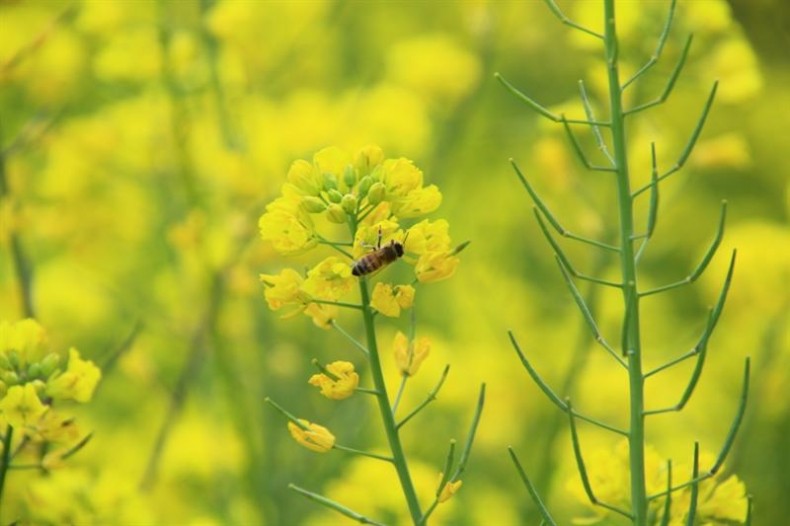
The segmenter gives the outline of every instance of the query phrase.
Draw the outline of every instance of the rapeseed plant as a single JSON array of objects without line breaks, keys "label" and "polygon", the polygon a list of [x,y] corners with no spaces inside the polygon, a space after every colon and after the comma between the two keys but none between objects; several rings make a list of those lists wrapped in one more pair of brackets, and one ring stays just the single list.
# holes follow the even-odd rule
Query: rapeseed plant
[{"label": "rapeseed plant", "polygon": [[[280,196],[268,205],[259,222],[261,236],[283,255],[304,255],[325,246],[340,255],[325,256],[304,273],[288,267],[275,274],[263,274],[264,296],[270,308],[289,318],[303,313],[322,329],[334,329],[347,338],[362,355],[372,380],[372,387],[359,387],[361,376],[350,361],[337,361],[324,365],[312,360],[319,371],[307,381],[329,399],[342,400],[359,393],[375,397],[389,446],[388,456],[342,446],[328,427],[296,417],[272,399],[266,400],[288,419],[288,430],[299,444],[319,454],[339,450],[376,459],[394,466],[413,524],[426,524],[434,509],[458,492],[481,414],[485,393],[483,384],[472,425],[460,458],[456,460],[453,440],[432,499],[426,508],[421,504],[401,442],[401,428],[435,399],[449,371],[449,365],[425,400],[402,417],[397,411],[409,378],[415,375],[430,352],[430,340],[417,336],[413,309],[409,336],[397,331],[393,344],[393,357],[402,381],[393,400],[388,394],[375,323],[378,317],[396,318],[414,306],[418,286],[451,278],[460,262],[458,254],[467,244],[453,246],[447,221],[423,219],[441,205],[441,195],[436,185],[424,185],[422,172],[406,158],[386,159],[378,146],[367,146],[353,156],[334,146],[316,152],[311,163],[302,159],[292,164]],[[357,521],[379,524],[334,500],[292,485],[294,490]],[[364,344],[341,326],[341,309],[356,311],[362,315],[365,332]],[[413,277],[394,284],[388,267],[401,260],[413,265]]]},{"label": "rapeseed plant", "polygon": [[[90,401],[101,377],[101,370],[91,361],[82,359],[79,352],[73,347],[69,349],[68,356],[50,350],[47,336],[43,328],[34,320],[29,318],[16,322],[0,321],[0,415],[2,426],[2,455],[0,459],[0,510],[4,510],[3,496],[7,478],[17,475],[10,472],[24,470],[35,471],[43,477],[50,472],[62,469],[66,464],[66,460],[85,446],[92,436],[81,431],[74,418],[64,415],[56,405],[71,401],[86,403]],[[12,513],[2,518],[17,520],[38,520],[41,512],[34,493],[29,492],[16,496]],[[56,521],[61,521],[73,516],[66,510]],[[25,500],[27,506],[24,510],[18,506],[20,500]]]},{"label": "rapeseed plant", "polygon": [[[693,524],[700,519],[707,524],[751,523],[750,497],[746,497],[742,483],[734,476],[722,482],[721,470],[744,416],[749,385],[750,360],[746,357],[740,403],[719,454],[700,459],[699,442],[694,442],[692,467],[673,479],[671,460],[663,466],[647,443],[646,417],[683,410],[699,382],[711,336],[721,315],[733,275],[736,252],[732,251],[728,271],[715,304],[709,311],[706,325],[694,348],[646,372],[643,363],[649,349],[644,340],[640,308],[648,296],[663,293],[696,281],[707,268],[722,241],[727,203],[723,201],[717,231],[698,265],[689,275],[677,281],[650,288],[640,276],[640,262],[655,231],[659,209],[659,186],[684,166],[700,135],[718,89],[718,80],[713,85],[692,134],[676,161],[665,171],[659,169],[656,142],[650,144],[650,183],[637,187],[628,158],[627,118],[663,103],[671,93],[687,59],[692,40],[689,36],[660,96],[645,103],[634,102],[625,91],[657,63],[662,54],[672,25],[677,0],[669,2],[668,14],[653,55],[641,66],[630,72],[621,57],[626,54],[618,27],[614,0],[603,0],[603,31],[594,30],[567,17],[554,0],[545,0],[549,9],[563,23],[604,48],[605,75],[593,76],[594,83],[609,105],[609,118],[597,118],[585,82],[578,83],[585,118],[573,119],[542,106],[498,75],[505,87],[539,114],[562,125],[578,158],[588,171],[613,174],[618,206],[618,222],[614,244],[565,230],[514,161],[510,162],[532,201],[538,225],[551,246],[561,274],[596,342],[627,375],[629,428],[623,429],[575,409],[569,397],[561,398],[539,375],[510,331],[511,342],[528,373],[550,400],[568,415],[574,456],[583,492],[596,511],[593,523],[618,515],[638,526],[653,524]],[[619,349],[609,341],[578,288],[576,280],[622,291],[622,312]],[[697,359],[686,386],[675,404],[657,409],[647,409],[644,385],[649,378],[691,358]],[[579,272],[551,232],[619,257],[620,278],[613,280]],[[614,456],[584,457],[577,429],[577,420],[585,421],[605,431],[625,437]],[[554,525],[555,521],[511,448],[510,455],[545,523]],[[585,126],[591,130],[604,162],[590,161],[571,126]],[[644,229],[635,226],[636,200],[643,194],[649,195]],[[622,9],[627,14],[636,15],[629,7]]]}]

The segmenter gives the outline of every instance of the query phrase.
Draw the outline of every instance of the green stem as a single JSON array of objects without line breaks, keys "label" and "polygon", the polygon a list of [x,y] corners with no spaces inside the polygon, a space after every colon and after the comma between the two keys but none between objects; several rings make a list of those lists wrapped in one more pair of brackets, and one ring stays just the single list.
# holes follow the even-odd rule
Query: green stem
[{"label": "green stem", "polygon": [[402,445],[400,441],[397,425],[390,405],[378,350],[374,321],[373,310],[370,304],[370,296],[367,281],[364,277],[359,280],[363,317],[366,332],[372,378],[375,388],[378,393],[376,397],[385,431],[390,447],[393,463],[396,469],[409,509],[412,520],[415,525],[419,524],[422,517],[422,514],[415,490],[409,471]]},{"label": "green stem", "polygon": [[[3,448],[2,459],[0,462],[0,504],[2,503],[2,499],[6,476],[10,466],[11,454],[11,449],[13,433],[13,428],[8,424],[3,441]],[[2,509],[1,505],[0,509]]]},{"label": "green stem", "polygon": [[640,331],[639,302],[634,246],[633,206],[630,187],[624,117],[618,66],[618,46],[615,22],[614,0],[604,0],[604,36],[610,99],[612,142],[616,171],[619,206],[622,285],[625,311],[623,333],[623,352],[627,355],[628,365],[630,401],[629,458],[631,477],[631,498],[633,525],[645,526],[647,522],[647,498],[645,478],[644,382],[642,373]]}]

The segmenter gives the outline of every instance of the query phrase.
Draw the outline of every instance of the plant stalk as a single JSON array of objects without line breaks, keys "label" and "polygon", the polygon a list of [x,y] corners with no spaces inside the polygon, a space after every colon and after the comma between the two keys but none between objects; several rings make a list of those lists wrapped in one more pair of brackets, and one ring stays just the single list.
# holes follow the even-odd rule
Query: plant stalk
[{"label": "plant stalk", "polygon": [[618,66],[618,44],[616,30],[614,0],[604,0],[604,38],[609,88],[612,142],[617,180],[621,255],[622,286],[624,302],[623,351],[627,356],[629,380],[630,408],[629,443],[629,456],[631,480],[631,497],[632,513],[635,526],[647,526],[647,496],[645,478],[645,444],[644,395],[644,382],[642,373],[640,331],[639,303],[634,246],[633,206],[630,187],[624,117]]},{"label": "plant stalk", "polygon": [[3,444],[3,449],[2,458],[0,461],[0,509],[2,509],[2,499],[6,476],[10,466],[11,456],[11,449],[13,433],[13,427],[9,424],[6,428]]},{"label": "plant stalk", "polygon": [[372,377],[376,392],[376,397],[385,431],[390,447],[393,463],[397,472],[413,523],[418,526],[422,518],[422,514],[413,483],[408,468],[407,462],[399,436],[397,424],[389,401],[379,355],[375,330],[373,311],[370,302],[370,296],[366,277],[360,277],[359,282],[363,316],[367,340]]}]

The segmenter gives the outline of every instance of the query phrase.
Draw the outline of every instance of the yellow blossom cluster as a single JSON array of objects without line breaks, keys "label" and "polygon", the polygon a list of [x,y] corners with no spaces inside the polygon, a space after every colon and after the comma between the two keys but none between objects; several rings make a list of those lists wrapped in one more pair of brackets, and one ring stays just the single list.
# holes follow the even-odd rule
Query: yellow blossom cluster
[{"label": "yellow blossom cluster", "polygon": [[[697,516],[701,523],[707,525],[742,523],[746,520],[748,503],[744,483],[734,474],[725,479],[718,476],[709,477],[698,484]],[[624,439],[612,450],[599,450],[593,453],[586,464],[588,476],[597,497],[600,501],[626,509],[630,506],[630,471],[628,442]],[[666,491],[668,474],[666,461],[662,461],[655,449],[649,446],[645,450],[646,464],[646,479],[648,494],[656,495]],[[670,517],[666,523],[672,526],[686,525],[691,495],[691,487],[687,486],[671,495]],[[693,468],[689,463],[673,464],[672,473],[673,487],[692,479]],[[589,503],[586,495],[578,481],[578,476],[569,482],[569,489],[582,501]],[[699,471],[703,473],[706,467],[714,464],[715,458],[710,453],[700,453]],[[653,511],[660,517],[666,504],[662,497],[652,502]],[[608,511],[600,507],[594,507],[595,518],[578,520],[599,522]]]},{"label": "yellow blossom cluster", "polygon": [[49,351],[46,333],[38,323],[30,318],[16,322],[0,321],[0,421],[30,441],[74,445],[80,433],[73,419],[63,416],[52,408],[53,403],[72,400],[83,403],[90,401],[101,376],[101,371],[93,362],[82,359],[78,351],[71,347],[65,365],[60,354]]},{"label": "yellow blossom cluster", "polygon": [[[453,247],[449,234],[449,225],[446,220],[412,222],[438,208],[443,198],[435,185],[425,185],[422,172],[407,158],[385,159],[383,151],[378,146],[367,146],[352,155],[334,146],[316,152],[311,162],[299,160],[292,164],[280,196],[267,206],[259,221],[260,236],[282,255],[303,254],[320,246],[332,247],[343,256],[327,256],[303,274],[287,267],[278,274],[261,274],[266,302],[272,310],[286,309],[285,318],[303,312],[320,327],[328,328],[337,316],[339,302],[353,291],[358,276],[373,275],[402,256],[403,261],[414,265],[414,282],[429,283],[451,277],[459,264],[458,249]],[[413,283],[397,284],[377,282],[373,291],[371,304],[382,316],[397,317],[413,304],[415,293]],[[347,227],[349,241],[336,241],[339,224]]]}]

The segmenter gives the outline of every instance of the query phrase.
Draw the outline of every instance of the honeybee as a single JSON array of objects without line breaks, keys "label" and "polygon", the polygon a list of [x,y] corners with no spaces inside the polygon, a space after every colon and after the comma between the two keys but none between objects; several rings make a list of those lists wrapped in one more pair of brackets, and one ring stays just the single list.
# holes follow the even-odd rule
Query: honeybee
[{"label": "honeybee", "polygon": [[362,276],[367,275],[379,270],[392,263],[404,255],[405,249],[405,237],[402,243],[391,239],[389,244],[381,247],[381,230],[379,230],[378,241],[376,246],[373,251],[363,256],[352,264],[352,274],[355,276]]}]

